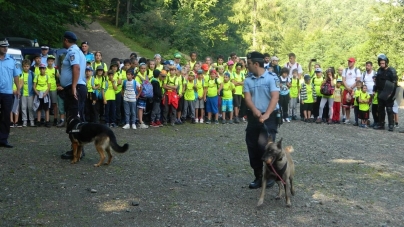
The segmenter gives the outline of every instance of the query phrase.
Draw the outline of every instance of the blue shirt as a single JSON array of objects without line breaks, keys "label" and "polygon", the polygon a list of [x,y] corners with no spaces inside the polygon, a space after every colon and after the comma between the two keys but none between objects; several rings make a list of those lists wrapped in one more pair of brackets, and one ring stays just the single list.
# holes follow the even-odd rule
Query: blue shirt
[{"label": "blue shirt", "polygon": [[83,53],[78,47],[76,44],[73,44],[67,51],[66,55],[62,63],[61,68],[60,83],[63,88],[72,84],[73,76],[73,74],[72,69],[73,65],[79,65],[80,67],[80,73],[79,78],[77,84],[86,85],[85,71],[86,67],[86,59]]},{"label": "blue shirt", "polygon": [[14,77],[17,77],[22,73],[16,61],[11,55],[7,54],[5,54],[4,59],[0,61],[0,93],[5,94],[13,94],[13,89]]},{"label": "blue shirt", "polygon": [[94,62],[95,60],[94,54],[89,52],[86,54],[85,55],[86,61],[88,62],[89,61],[90,62]]},{"label": "blue shirt", "polygon": [[[248,77],[247,76],[244,82],[243,91],[245,93],[251,93],[252,101],[254,105],[261,113],[265,113],[270,103],[271,99],[271,92],[276,91],[280,92],[279,80],[277,76],[271,72],[265,71],[264,74],[257,78],[255,75]],[[278,104],[277,104],[275,109],[278,109]]]}]

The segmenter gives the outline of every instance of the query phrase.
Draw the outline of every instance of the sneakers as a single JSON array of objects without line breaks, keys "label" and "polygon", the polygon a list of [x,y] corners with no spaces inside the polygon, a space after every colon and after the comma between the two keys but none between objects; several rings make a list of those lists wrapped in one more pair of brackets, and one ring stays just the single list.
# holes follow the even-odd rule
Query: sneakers
[{"label": "sneakers", "polygon": [[342,121],[344,124],[346,120],[345,116],[342,120]]},{"label": "sneakers", "polygon": [[32,119],[30,122],[30,126],[32,127],[36,127],[36,125]]},{"label": "sneakers", "polygon": [[202,117],[199,121],[199,123],[203,124],[204,122],[203,118]]},{"label": "sneakers", "polygon": [[345,120],[343,119],[344,124],[350,124],[350,121],[349,120]]},{"label": "sneakers", "polygon": [[164,125],[158,120],[157,119],[156,124],[158,127],[163,127]]},{"label": "sneakers", "polygon": [[48,122],[45,122],[45,127],[50,128],[51,126],[51,125],[50,121],[46,121]]},{"label": "sneakers", "polygon": [[233,124],[233,120],[228,120],[228,124]]},{"label": "sneakers", "polygon": [[396,128],[399,128],[398,122],[397,124],[396,122],[394,127]]},{"label": "sneakers", "polygon": [[197,118],[195,121],[195,123],[199,123],[201,121]]},{"label": "sneakers", "polygon": [[359,126],[358,122],[356,122],[352,125],[355,126]]},{"label": "sneakers", "polygon": [[136,124],[132,124],[132,129],[137,129]]},{"label": "sneakers", "polygon": [[286,122],[290,123],[290,121],[291,123],[290,118],[286,118]]},{"label": "sneakers", "polygon": [[56,126],[57,127],[64,127],[65,123],[65,122],[62,118]]},{"label": "sneakers", "polygon": [[130,125],[128,124],[126,124],[121,128],[126,129],[130,129]]},{"label": "sneakers", "polygon": [[211,121],[209,119],[204,123],[208,124],[211,124]]},{"label": "sneakers", "polygon": [[13,123],[10,123],[10,128],[13,128],[17,126]]},{"label": "sneakers", "polygon": [[54,119],[53,124],[53,126],[57,126],[57,119]]},{"label": "sneakers", "polygon": [[146,129],[149,127],[143,123],[141,123],[140,125],[139,123],[139,128],[142,129]]},{"label": "sneakers", "polygon": [[116,126],[116,124],[115,123],[111,123],[110,126],[110,128],[115,128]]},{"label": "sneakers", "polygon": [[25,127],[27,127],[27,121],[24,121],[22,126]]},{"label": "sneakers", "polygon": [[181,120],[179,119],[178,118],[175,122],[175,124],[180,125],[182,124]]},{"label": "sneakers", "polygon": [[196,124],[196,122],[195,118],[192,118],[191,121],[192,124]]},{"label": "sneakers", "polygon": [[241,122],[240,121],[238,117],[235,117],[234,122],[235,123],[237,124]]},{"label": "sneakers", "polygon": [[151,122],[153,123],[149,126],[154,127],[159,127],[156,122]]},{"label": "sneakers", "polygon": [[219,122],[220,121],[216,120],[215,119],[214,124],[219,124]]},{"label": "sneakers", "polygon": [[316,118],[318,119],[314,122],[318,124],[322,123],[322,119],[320,118]]},{"label": "sneakers", "polygon": [[226,120],[222,120],[222,124],[226,124],[227,123]]}]

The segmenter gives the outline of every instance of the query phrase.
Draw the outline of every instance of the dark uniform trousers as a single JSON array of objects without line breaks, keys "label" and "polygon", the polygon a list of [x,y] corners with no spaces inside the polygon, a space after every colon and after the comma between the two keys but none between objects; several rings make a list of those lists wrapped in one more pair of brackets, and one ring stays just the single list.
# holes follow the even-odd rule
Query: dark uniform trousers
[{"label": "dark uniform trousers", "polygon": [[8,138],[10,131],[10,114],[13,104],[13,94],[8,94],[0,93],[0,103],[1,107],[0,124],[0,142],[3,143],[7,143]]},{"label": "dark uniform trousers", "polygon": [[392,108],[394,104],[394,101],[392,97],[388,98],[390,99],[384,100],[378,98],[378,115],[379,121],[377,121],[381,124],[384,124],[385,122],[386,110],[387,112],[388,120],[388,124],[390,125],[394,125],[394,113]]},{"label": "dark uniform trousers", "polygon": [[80,120],[84,122],[85,121],[84,116],[85,104],[87,93],[87,86],[78,84],[76,87],[76,92],[78,100],[77,98],[76,100],[72,93],[72,89],[71,85],[68,86],[64,88],[65,93],[65,97],[64,102],[66,114],[67,115],[66,119],[80,115]]},{"label": "dark uniform trousers", "polygon": [[252,112],[248,110],[247,113],[248,120],[248,124],[246,130],[246,137],[245,139],[247,146],[249,157],[250,162],[250,166],[253,168],[255,177],[257,178],[261,177],[263,168],[263,164],[262,157],[265,152],[265,147],[267,144],[269,135],[271,135],[274,142],[276,138],[277,128],[276,110],[273,112],[267,120],[263,124],[258,121],[260,120],[253,116]]}]

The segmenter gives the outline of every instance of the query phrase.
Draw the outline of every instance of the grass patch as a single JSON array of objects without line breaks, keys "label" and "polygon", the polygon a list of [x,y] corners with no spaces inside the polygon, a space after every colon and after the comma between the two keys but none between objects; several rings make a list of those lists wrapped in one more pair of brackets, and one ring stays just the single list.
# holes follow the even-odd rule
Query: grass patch
[{"label": "grass patch", "polygon": [[153,58],[155,53],[151,50],[147,49],[143,47],[132,39],[132,38],[127,37],[120,29],[115,27],[116,26],[109,24],[107,21],[100,19],[98,21],[101,26],[112,36],[117,40],[121,42],[132,50],[135,50],[138,54],[140,56],[148,58]]}]

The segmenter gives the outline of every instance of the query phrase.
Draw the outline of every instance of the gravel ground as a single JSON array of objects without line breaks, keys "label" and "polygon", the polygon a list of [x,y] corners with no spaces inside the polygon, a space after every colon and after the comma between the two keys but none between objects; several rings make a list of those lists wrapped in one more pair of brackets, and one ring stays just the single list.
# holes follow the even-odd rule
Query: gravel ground
[{"label": "gravel ground", "polygon": [[250,190],[247,185],[252,179],[244,138],[245,124],[235,125],[207,125],[203,124],[132,130],[114,129],[120,144],[127,142],[131,145],[127,153],[115,155],[111,165],[96,168],[91,165],[99,161],[99,156],[93,145],[86,145],[86,156],[81,162],[73,165],[59,157],[69,146],[69,141],[62,128],[13,128],[10,141],[16,148],[1,150],[2,158],[0,162],[0,209],[2,226],[35,225],[58,226],[401,226],[404,220],[403,193],[404,156],[399,142],[403,135],[396,132],[392,133],[343,125],[318,125],[295,121],[281,126],[278,138],[284,137],[284,145],[293,145],[295,150],[292,154],[296,167],[296,196],[292,197],[292,208],[286,208],[284,200],[274,200],[278,186],[268,189],[263,207],[256,208],[260,190]]},{"label": "gravel ground", "polygon": [[[274,200],[278,186],[268,189],[263,207],[256,208],[260,190],[248,190],[248,184],[253,178],[244,141],[246,124],[234,125],[185,125],[155,129],[133,130],[114,129],[120,144],[129,143],[131,147],[125,154],[115,154],[110,166],[92,167],[100,158],[93,145],[86,145],[86,156],[80,163],[72,165],[69,161],[60,159],[60,155],[69,148],[69,139],[62,128],[11,128],[10,142],[16,148],[0,150],[0,226],[225,226],[403,226],[404,217],[403,194],[404,156],[401,143],[404,134],[358,128],[351,125],[318,125],[295,121],[281,126],[278,138],[284,137],[284,145],[292,145],[294,149],[296,195],[292,199],[292,208],[286,208],[284,200]],[[89,41],[91,50],[103,50],[105,63],[113,57],[127,57],[131,51],[108,35],[96,21],[87,30],[72,28],[81,40]],[[400,119],[404,119],[404,114],[400,113]]]}]

